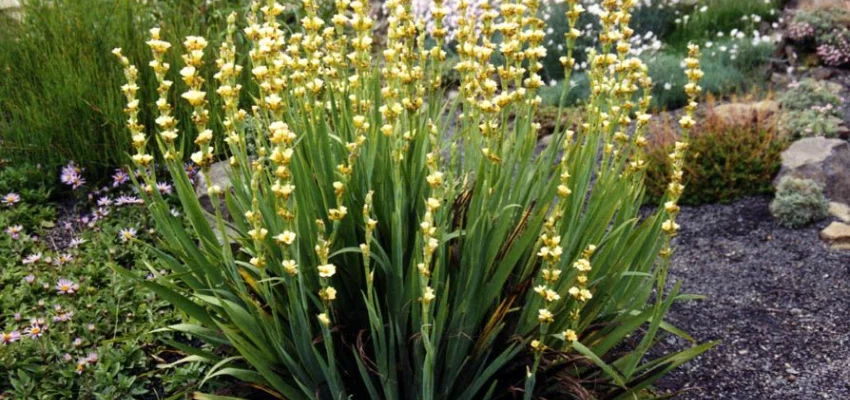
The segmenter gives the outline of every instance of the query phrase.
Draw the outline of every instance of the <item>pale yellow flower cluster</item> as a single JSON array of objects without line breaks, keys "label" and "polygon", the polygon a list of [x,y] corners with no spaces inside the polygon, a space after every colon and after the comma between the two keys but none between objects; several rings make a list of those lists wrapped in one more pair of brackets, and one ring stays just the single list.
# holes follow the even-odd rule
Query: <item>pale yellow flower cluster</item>
[{"label": "pale yellow flower cluster", "polygon": [[540,236],[539,241],[540,245],[537,255],[542,259],[541,274],[542,283],[536,286],[533,290],[544,299],[543,308],[538,309],[538,321],[544,325],[543,332],[545,332],[545,326],[554,322],[554,315],[551,308],[554,302],[560,300],[560,296],[555,289],[560,278],[561,273],[560,266],[560,262],[563,251],[561,244],[561,237],[557,233],[557,223],[561,217],[558,211],[554,215],[549,217],[544,225],[543,231]]},{"label": "pale yellow flower cluster", "polygon": [[[590,69],[591,91],[593,99],[606,99],[606,101],[594,100],[589,106],[590,114],[600,118],[590,122],[604,132],[604,164],[608,163],[612,156],[614,160],[629,159],[629,171],[636,172],[644,169],[646,165],[642,153],[647,141],[643,135],[643,128],[648,121],[649,116],[646,112],[650,104],[651,98],[652,81],[647,74],[647,67],[639,58],[629,56],[631,48],[630,41],[635,31],[629,27],[634,0],[603,0],[599,16],[602,28],[599,39],[603,49],[599,52],[592,51],[589,56],[591,65]],[[625,131],[631,123],[633,114],[638,116],[637,130],[630,136]],[[637,102],[634,100],[639,91],[644,93]]]},{"label": "pale yellow flower cluster", "polygon": [[684,191],[683,178],[685,157],[688,146],[688,133],[695,123],[693,116],[697,106],[696,98],[702,90],[698,83],[704,74],[700,69],[700,64],[699,60],[700,54],[698,46],[692,44],[688,46],[689,52],[688,56],[685,60],[686,74],[688,82],[685,86],[685,91],[688,96],[688,103],[685,108],[686,114],[678,121],[683,133],[681,140],[675,142],[673,151],[669,156],[671,163],[671,174],[667,192],[667,201],[664,206],[669,218],[662,223],[662,229],[668,236],[667,244],[661,254],[665,257],[670,256],[669,239],[678,233],[679,226],[676,222],[676,218],[679,212],[678,201]]},{"label": "pale yellow flower cluster", "polygon": [[213,133],[208,127],[209,117],[207,94],[204,90],[205,79],[199,75],[204,65],[204,52],[207,46],[207,42],[203,37],[190,36],[185,39],[183,44],[186,51],[182,56],[185,65],[180,71],[180,76],[189,89],[180,96],[193,107],[192,120],[197,130],[195,141],[199,149],[189,157],[202,169],[206,171],[212,163],[214,158]]},{"label": "pale yellow flower cluster", "polygon": [[153,156],[146,152],[146,148],[147,140],[145,132],[145,127],[138,120],[140,104],[137,95],[139,88],[137,84],[138,76],[138,69],[130,63],[129,59],[123,55],[121,48],[116,48],[112,52],[119,60],[124,69],[124,75],[127,83],[121,87],[121,90],[127,100],[125,111],[128,117],[126,124],[130,132],[132,144],[136,152],[132,157],[133,162],[145,169],[153,160]]},{"label": "pale yellow flower cluster", "polygon": [[582,305],[594,297],[587,287],[588,279],[588,275],[592,268],[590,259],[596,250],[596,246],[590,243],[582,253],[580,258],[573,263],[573,267],[577,272],[575,286],[572,286],[568,291],[571,297],[578,301],[577,305],[571,312],[570,318],[574,321],[579,319],[579,313]]},{"label": "pale yellow flower cluster", "polygon": [[325,223],[321,220],[315,220],[319,230],[319,235],[314,249],[319,259],[319,263],[317,270],[321,287],[318,294],[320,298],[323,302],[324,312],[319,315],[319,320],[323,325],[327,326],[331,323],[330,316],[331,304],[336,298],[337,290],[331,285],[330,280],[337,273],[337,267],[329,261],[331,241],[325,239]]},{"label": "pale yellow flower cluster", "polygon": [[161,138],[167,149],[163,157],[169,159],[182,159],[182,155],[176,151],[174,144],[178,137],[177,120],[172,114],[173,110],[168,98],[168,93],[174,82],[166,79],[166,75],[170,68],[170,64],[165,61],[165,56],[167,52],[171,47],[170,43],[161,39],[159,28],[154,28],[150,30],[150,39],[147,43],[151,50],[153,58],[149,65],[154,72],[158,85],[157,89],[158,97],[156,104],[158,115],[155,121]]},{"label": "pale yellow flower cluster", "polygon": [[[219,56],[215,63],[219,71],[213,76],[219,84],[216,92],[221,98],[224,115],[223,124],[225,140],[231,150],[231,154],[240,154],[244,152],[246,144],[243,137],[240,133],[247,115],[245,111],[239,108],[239,98],[243,86],[239,83],[239,77],[242,73],[243,67],[237,64],[236,55],[236,47],[234,43],[234,36],[237,30],[236,23],[237,14],[233,13],[228,16],[227,39],[220,45]],[[238,163],[235,159],[231,159],[231,164],[235,167]]]}]

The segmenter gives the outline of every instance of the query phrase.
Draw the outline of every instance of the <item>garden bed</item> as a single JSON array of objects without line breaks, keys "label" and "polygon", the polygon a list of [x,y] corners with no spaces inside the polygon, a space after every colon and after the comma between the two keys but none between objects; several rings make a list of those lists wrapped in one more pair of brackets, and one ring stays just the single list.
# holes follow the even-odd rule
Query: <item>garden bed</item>
[{"label": "garden bed", "polygon": [[[768,210],[769,198],[755,197],[730,204],[683,208],[680,220],[682,228],[670,278],[683,281],[683,292],[707,295],[707,300],[675,304],[667,320],[691,334],[699,342],[720,340],[719,346],[669,375],[660,386],[667,390],[686,390],[676,399],[850,399],[850,338],[848,331],[847,313],[850,308],[850,252],[830,251],[822,244],[818,234],[828,221],[798,230],[784,229],[772,219]],[[665,346],[671,349],[681,344],[669,339]]]}]

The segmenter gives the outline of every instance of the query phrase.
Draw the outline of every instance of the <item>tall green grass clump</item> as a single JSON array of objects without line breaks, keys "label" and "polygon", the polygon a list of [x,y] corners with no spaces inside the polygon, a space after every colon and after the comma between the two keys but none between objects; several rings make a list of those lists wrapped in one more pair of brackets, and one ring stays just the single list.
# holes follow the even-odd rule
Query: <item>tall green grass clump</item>
[{"label": "tall green grass clump", "polygon": [[[150,42],[159,89],[157,133],[149,136],[140,121],[136,82],[143,77],[126,55],[115,49],[129,82],[123,87],[140,188],[164,240],[156,245],[158,278],[143,283],[190,316],[189,322],[169,327],[213,346],[191,350],[190,359],[215,363],[213,375],[229,375],[287,399],[477,399],[510,397],[520,387],[524,398],[568,396],[628,399],[652,396],[652,384],[673,369],[713,346],[707,342],[661,356],[650,351],[665,333],[692,338],[664,320],[673,302],[686,298],[667,277],[677,216],[686,139],[675,144],[669,189],[660,208],[649,215],[640,212],[644,194],[645,136],[652,83],[641,60],[627,57],[629,2],[605,1],[604,36],[587,72],[592,90],[584,122],[574,130],[558,125],[550,145],[535,156],[538,124],[532,122],[537,111],[544,24],[534,17],[540,2],[509,3],[485,12],[478,30],[464,17],[457,35],[461,94],[449,102],[442,91],[445,34],[440,16],[432,33],[435,45],[425,47],[425,33],[410,15],[410,1],[390,0],[391,15],[386,46],[373,58],[371,20],[366,2],[337,2],[336,15],[327,21],[317,17],[317,3],[304,1],[298,31],[286,32],[278,19],[284,8],[275,2],[253,4],[244,33],[251,43],[250,60],[239,61],[231,37],[237,33],[235,14],[211,80],[199,74],[209,43],[201,37],[188,37],[178,51],[154,28]],[[185,88],[178,101],[192,106],[196,136],[192,157],[207,181],[218,151],[229,154],[227,182],[208,181],[211,211],[204,211],[184,170],[173,108],[169,68],[179,69]],[[155,187],[152,150],[162,152],[187,220],[177,220]],[[692,47],[686,61],[689,103],[680,124],[686,132],[692,127],[700,72],[698,48]],[[242,109],[236,100],[243,90],[236,77],[249,70],[259,90],[252,108]],[[209,97],[215,92],[222,98],[222,131],[211,129]],[[183,52],[183,65],[166,66],[160,61],[173,52]],[[254,136],[255,157],[248,154],[245,130],[265,133]],[[581,12],[576,1],[570,1],[569,23],[574,26]],[[634,115],[639,129],[631,136],[624,133]],[[448,10],[437,0],[434,15],[444,16]],[[570,49],[562,63],[574,66]],[[222,138],[226,149],[215,148],[215,138]],[[492,65],[496,51],[505,63]]]},{"label": "tall green grass clump", "polygon": [[[121,47],[138,62],[146,64],[151,59],[145,42],[147,28],[155,24],[167,27],[171,39],[178,40],[188,34],[205,34],[215,41],[221,41],[227,12],[238,7],[238,1],[232,0],[217,2],[209,7],[201,0],[174,2],[142,2],[134,0],[29,0],[24,3],[22,21],[6,20],[0,28],[0,135],[3,141],[0,157],[41,164],[48,168],[57,168],[73,159],[88,169],[91,177],[127,162],[126,155],[131,149],[125,127],[124,98],[113,89],[125,80],[109,57],[104,57],[112,48]],[[140,100],[146,105],[151,105],[156,96],[156,83],[152,78],[139,81]],[[147,109],[139,116],[147,126],[154,126],[153,116]],[[189,119],[191,108],[179,105],[176,112],[183,119]],[[212,110],[212,119],[217,126],[220,120],[217,110]],[[214,72],[211,66],[202,72],[210,77]],[[175,71],[168,79],[180,80]],[[176,64],[180,59],[175,55],[169,62]]]}]

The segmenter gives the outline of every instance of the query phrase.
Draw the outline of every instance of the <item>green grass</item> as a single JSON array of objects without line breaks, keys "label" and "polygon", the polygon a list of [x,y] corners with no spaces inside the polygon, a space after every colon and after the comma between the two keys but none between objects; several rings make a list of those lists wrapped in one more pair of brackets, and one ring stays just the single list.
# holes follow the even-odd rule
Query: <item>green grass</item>
[{"label": "green grass", "polygon": [[[95,178],[124,163],[129,150],[127,133],[124,128],[123,96],[113,89],[124,83],[124,77],[109,51],[118,46],[135,62],[146,65],[150,58],[145,42],[148,29],[160,25],[169,40],[177,47],[185,35],[202,33],[211,39],[211,50],[216,49],[224,16],[238,1],[219,2],[218,6],[206,8],[201,0],[145,4],[132,0],[31,0],[25,4],[25,18],[19,23],[7,20],[0,27],[0,109],[4,111],[0,119],[0,138],[4,139],[0,157],[41,164],[55,168],[71,159],[76,160],[89,170]],[[142,102],[153,102],[155,83],[151,78],[140,83]],[[171,59],[173,80],[178,88],[182,85],[176,74],[180,67],[179,55],[176,51]],[[174,99],[177,115],[188,115],[189,110]],[[154,124],[150,114],[142,114],[142,122],[150,128]],[[219,122],[217,107],[211,112],[214,124]],[[182,132],[191,132],[191,125],[180,126]],[[210,80],[213,72],[211,68],[203,72]]]}]

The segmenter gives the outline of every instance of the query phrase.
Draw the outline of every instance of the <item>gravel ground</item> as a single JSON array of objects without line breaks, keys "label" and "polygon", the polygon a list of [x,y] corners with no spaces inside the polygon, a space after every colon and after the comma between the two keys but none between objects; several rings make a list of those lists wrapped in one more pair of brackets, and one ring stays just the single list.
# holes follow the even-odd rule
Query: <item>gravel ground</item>
[{"label": "gravel ground", "polygon": [[[722,342],[705,354],[666,377],[659,386],[662,390],[683,391],[673,398],[685,400],[702,399],[850,399],[850,252],[831,251],[819,240],[819,231],[830,222],[825,221],[801,230],[784,229],[774,222],[768,210],[769,198],[743,199],[733,204],[683,208],[680,220],[682,227],[670,279],[683,281],[683,293],[705,294],[709,299],[675,304],[669,315],[669,321],[688,332],[699,342],[718,340]],[[663,347],[682,348],[683,340],[668,337]]]}]

